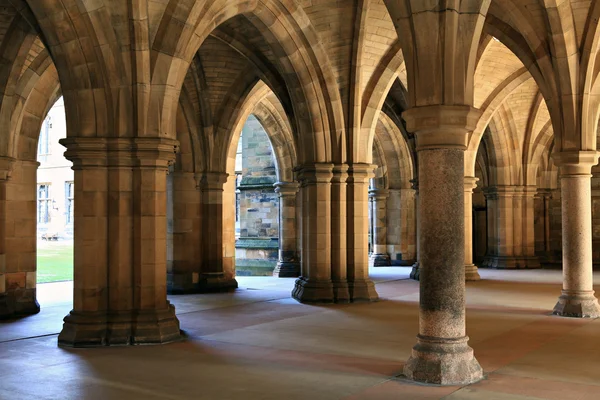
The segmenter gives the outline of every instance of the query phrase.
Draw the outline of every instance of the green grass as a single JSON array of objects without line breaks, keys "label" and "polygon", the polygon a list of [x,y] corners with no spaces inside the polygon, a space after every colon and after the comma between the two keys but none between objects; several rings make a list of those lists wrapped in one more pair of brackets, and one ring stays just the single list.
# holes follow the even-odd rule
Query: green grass
[{"label": "green grass", "polygon": [[73,241],[48,241],[38,240],[37,259],[37,283],[43,283],[73,280]]}]

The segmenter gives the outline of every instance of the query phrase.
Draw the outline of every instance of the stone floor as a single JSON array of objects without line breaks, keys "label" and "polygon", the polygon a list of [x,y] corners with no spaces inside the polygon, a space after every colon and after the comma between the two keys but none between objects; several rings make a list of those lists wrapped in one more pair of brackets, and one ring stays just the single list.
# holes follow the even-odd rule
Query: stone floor
[{"label": "stone floor", "polygon": [[300,305],[289,298],[293,279],[257,278],[239,278],[241,289],[233,293],[171,297],[188,338],[185,342],[162,346],[129,347],[68,350],[56,346],[62,318],[70,308],[70,283],[39,285],[39,296],[43,311],[36,316],[0,324],[0,399],[169,399],[251,400],[334,399],[360,400],[399,399],[600,399],[600,321],[557,318],[548,315],[560,291],[560,271],[480,271],[484,281],[468,284],[468,330],[475,353],[486,373],[486,380],[467,387],[428,387],[405,381],[400,374],[417,334],[418,283],[407,279],[409,268],[379,268],[371,272],[383,301],[372,304],[321,306]]}]

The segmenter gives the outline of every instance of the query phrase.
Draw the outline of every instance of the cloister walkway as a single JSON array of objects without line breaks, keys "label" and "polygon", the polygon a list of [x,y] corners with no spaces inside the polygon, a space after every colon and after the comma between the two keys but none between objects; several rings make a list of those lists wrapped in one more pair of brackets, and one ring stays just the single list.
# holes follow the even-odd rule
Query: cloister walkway
[{"label": "cloister walkway", "polygon": [[[118,348],[62,349],[56,345],[62,317],[70,311],[71,283],[41,284],[38,288],[42,310],[40,314],[0,325],[0,383],[0,399],[220,399],[290,399],[328,400],[333,399],[516,399],[594,399],[600,391],[600,370],[593,367],[600,356],[600,320],[549,317],[561,285],[561,271],[536,270],[523,271],[481,270],[483,281],[467,283],[467,323],[472,347],[486,374],[485,380],[466,387],[429,387],[406,381],[399,375],[413,345],[418,326],[418,283],[408,279],[408,268],[380,268],[370,270],[383,301],[371,304],[318,306],[302,305],[289,298],[294,279],[256,278],[239,277],[240,289],[234,293],[170,296],[187,337],[184,342],[167,345]],[[600,283],[600,274],[595,274],[596,283]]]}]

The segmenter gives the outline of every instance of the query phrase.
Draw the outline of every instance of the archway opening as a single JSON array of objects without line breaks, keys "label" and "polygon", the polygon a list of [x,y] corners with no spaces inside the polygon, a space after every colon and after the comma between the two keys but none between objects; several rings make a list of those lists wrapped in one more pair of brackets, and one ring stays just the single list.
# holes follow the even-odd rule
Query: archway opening
[{"label": "archway opening", "polygon": [[235,257],[236,275],[241,276],[272,276],[277,266],[279,245],[279,198],[274,185],[278,182],[276,167],[276,162],[273,149],[265,129],[255,115],[250,115],[243,126],[237,149],[235,167],[236,184],[235,207],[235,229],[236,243]]},{"label": "archway opening", "polygon": [[49,111],[42,124],[38,144],[37,160],[39,164],[37,169],[36,190],[36,236],[37,252],[36,256],[37,266],[37,283],[47,283],[73,281],[73,248],[74,198],[74,173],[72,169],[72,163],[63,156],[64,147],[60,145],[59,140],[66,137],[66,119],[62,96]]}]

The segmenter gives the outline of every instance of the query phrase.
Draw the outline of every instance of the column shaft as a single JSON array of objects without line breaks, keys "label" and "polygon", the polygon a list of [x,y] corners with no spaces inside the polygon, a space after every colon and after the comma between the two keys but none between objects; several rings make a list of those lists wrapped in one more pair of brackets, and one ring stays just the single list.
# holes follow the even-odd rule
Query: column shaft
[{"label": "column shaft", "polygon": [[202,230],[201,211],[201,194],[197,187],[196,177],[193,172],[174,171],[168,177],[172,181],[171,196],[172,221],[170,221],[172,257],[168,265],[167,274],[167,286],[169,293],[179,294],[184,293],[193,293],[198,291],[199,274],[201,269],[202,255],[200,243]]},{"label": "column shaft", "polygon": [[368,233],[369,226],[368,215],[368,194],[369,180],[373,175],[375,166],[366,164],[354,164],[349,168],[347,203],[348,221],[347,225],[348,257],[347,267],[349,291],[352,301],[377,301],[378,297],[374,284],[369,278]]},{"label": "column shaft", "polygon": [[389,190],[385,189],[374,189],[369,191],[369,196],[370,204],[372,204],[372,213],[371,217],[372,225],[372,253],[370,257],[370,262],[372,266],[387,266],[391,265],[390,261],[390,257],[387,251],[388,247],[387,239],[388,237],[387,224],[388,226],[387,218]]},{"label": "column shaft", "polygon": [[348,168],[347,164],[338,164],[333,166],[331,185],[331,274],[335,302],[342,303],[350,302],[350,295],[347,277],[347,192]]},{"label": "column shaft", "polygon": [[279,241],[278,262],[273,275],[277,277],[300,277],[300,266],[297,249],[296,205],[296,199],[299,188],[299,184],[294,182],[279,182],[274,185],[275,189],[279,196]]},{"label": "column shaft", "polygon": [[468,281],[476,281],[481,280],[477,267],[473,262],[473,190],[475,189],[478,178],[472,177],[464,177],[464,200],[465,232],[465,279]]},{"label": "column shaft", "polygon": [[200,182],[202,198],[202,220],[203,232],[201,245],[203,258],[201,271],[198,285],[199,291],[205,292],[224,291],[236,289],[238,285],[235,279],[235,273],[231,265],[227,269],[224,260],[224,205],[223,201],[224,187],[228,180],[228,174],[216,172],[204,172]]}]

